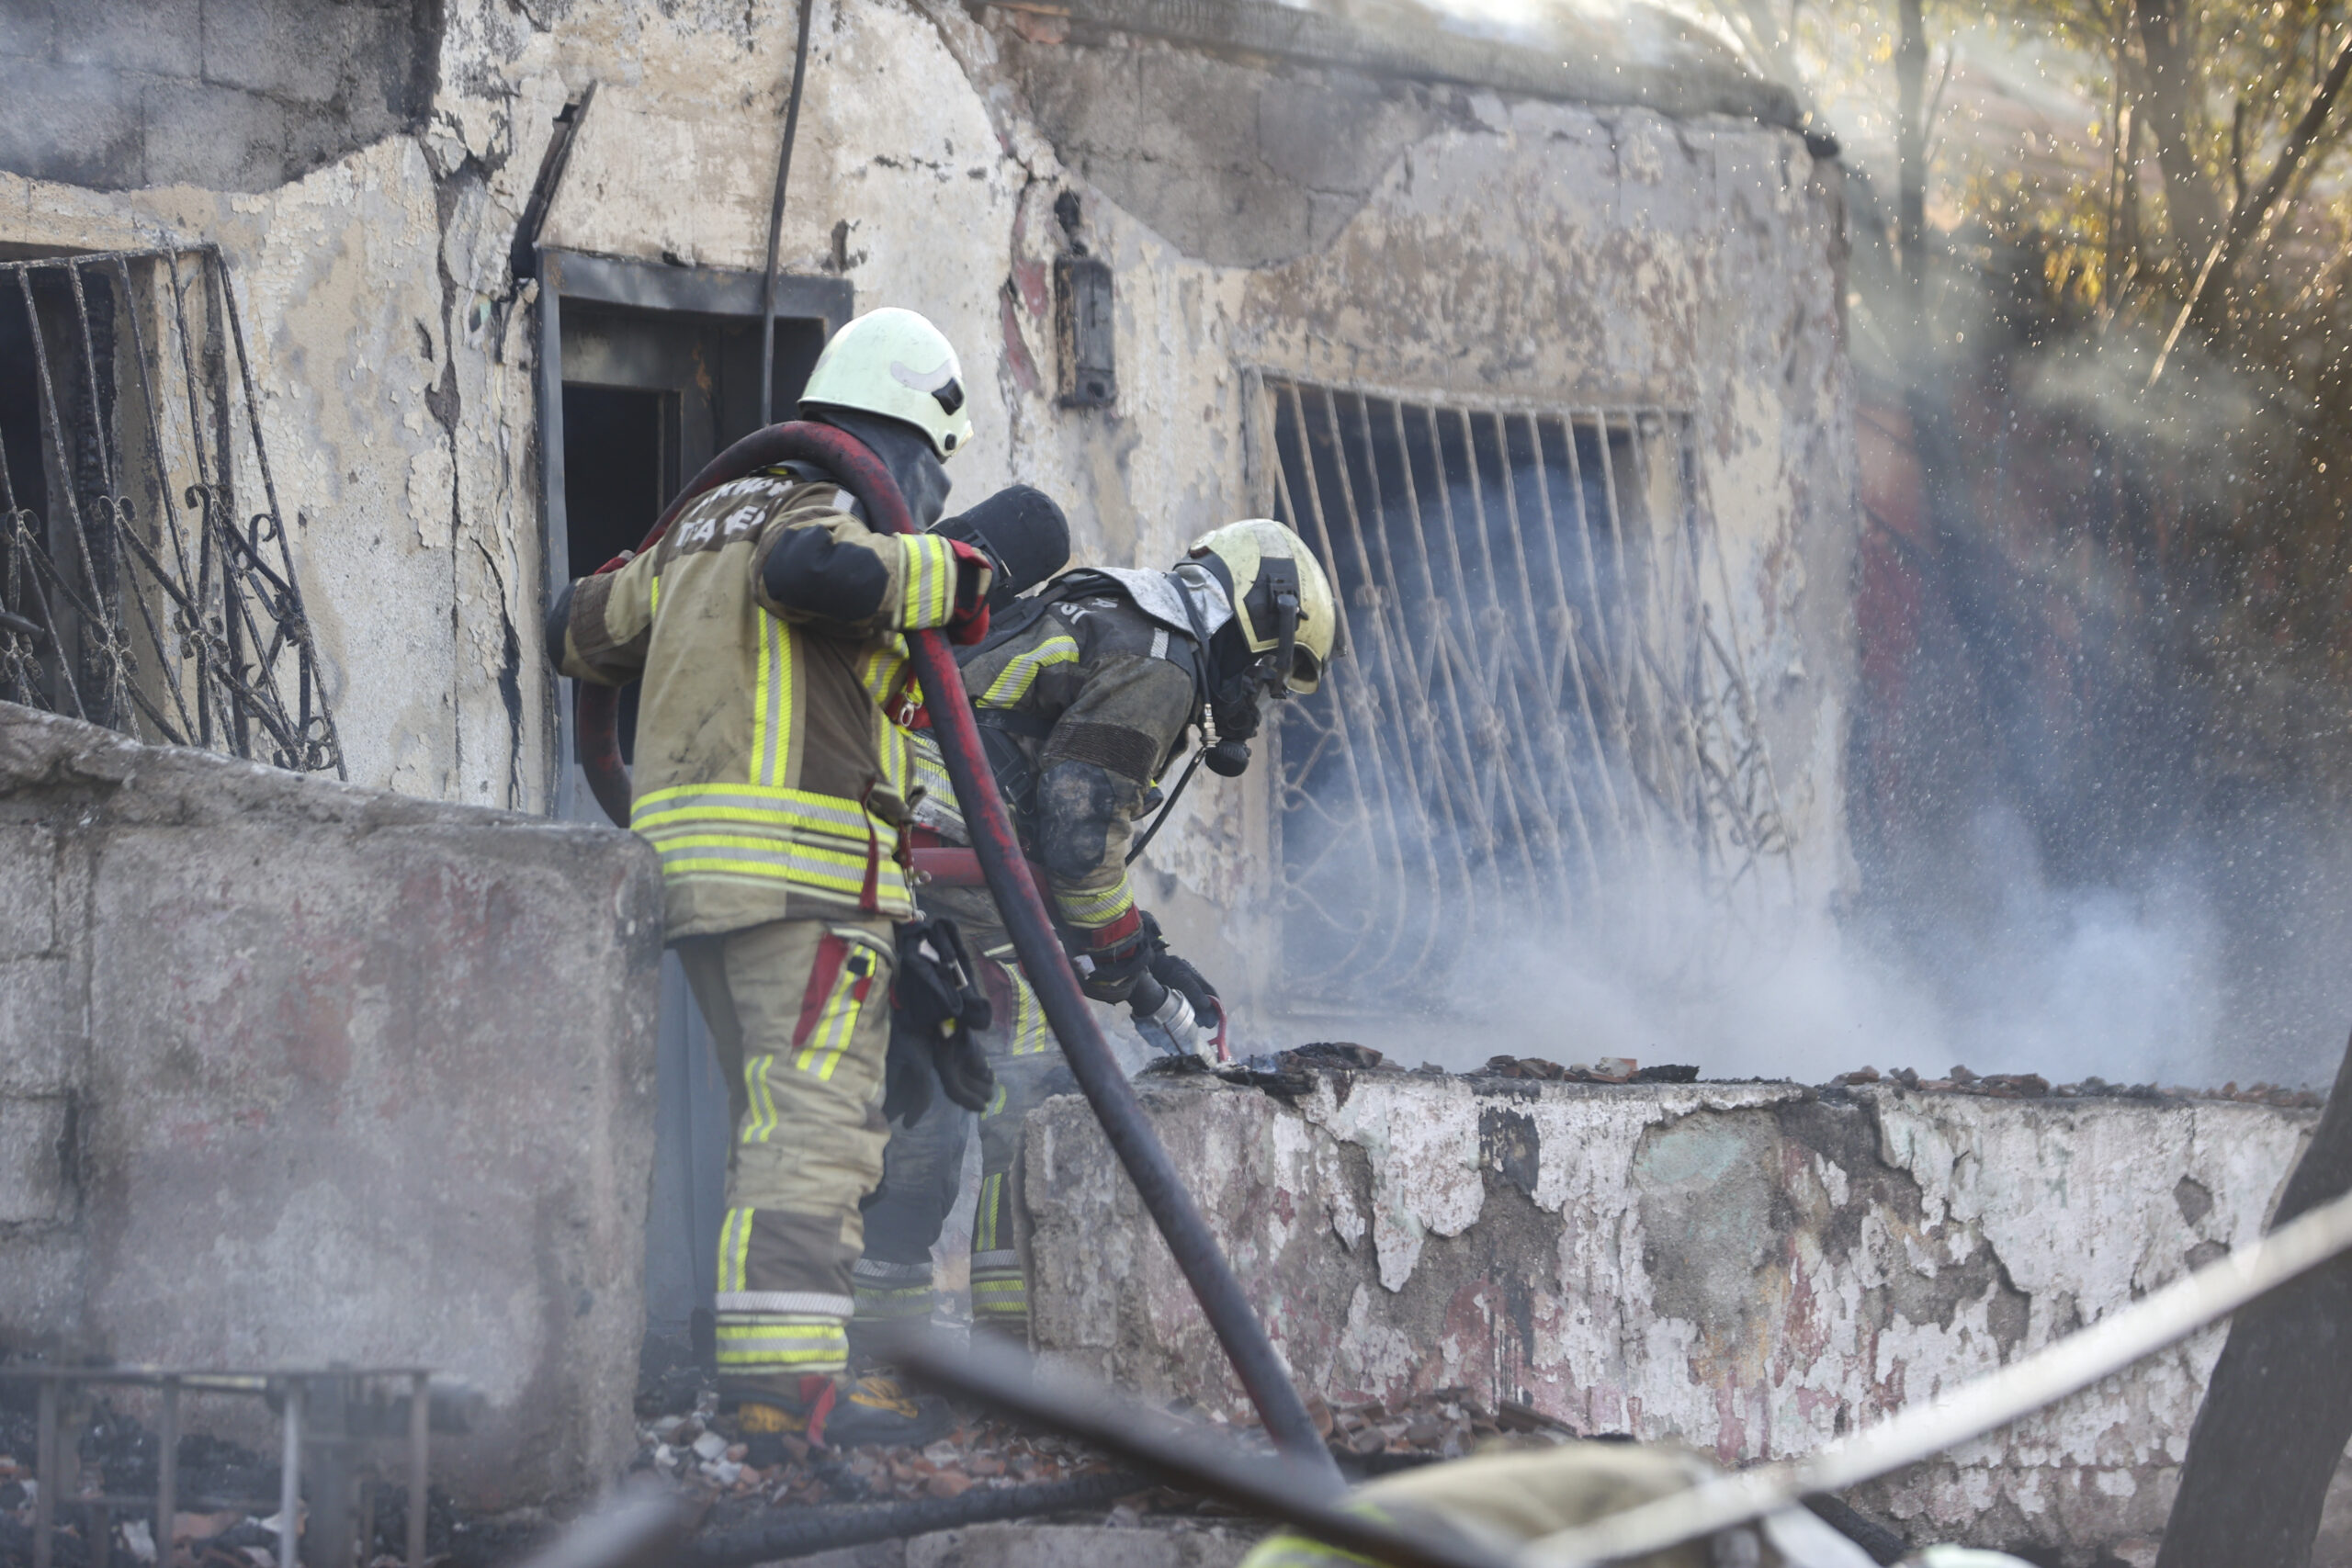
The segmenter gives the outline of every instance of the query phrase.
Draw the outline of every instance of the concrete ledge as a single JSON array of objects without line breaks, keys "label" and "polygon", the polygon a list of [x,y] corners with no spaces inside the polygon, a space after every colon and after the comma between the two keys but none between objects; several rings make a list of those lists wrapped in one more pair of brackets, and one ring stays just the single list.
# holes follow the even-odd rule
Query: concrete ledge
[{"label": "concrete ledge", "polygon": [[444,1450],[435,1477],[477,1509],[542,1501],[594,1486],[627,1460],[639,1335],[662,897],[651,851],[628,833],[361,791],[199,752],[148,747],[56,716],[0,704],[0,880],[12,900],[0,931],[0,1344],[129,1360],[220,1366],[419,1362],[470,1379],[490,1395],[487,1428]]},{"label": "concrete ledge", "polygon": [[[1874,1089],[1813,1091],[1791,1085],[1579,1086],[1385,1073],[1320,1073],[1295,1108],[1255,1091],[1169,1081],[1143,1091],[1156,1124],[1304,1385],[1338,1400],[1385,1398],[1461,1384],[1484,1404],[1520,1399],[1584,1432],[1683,1439],[1732,1464],[1789,1455],[2052,1341],[2256,1235],[2316,1113],[2219,1101],[2009,1100]],[[1882,1484],[1865,1502],[1931,1538],[2028,1546],[2085,1562],[2111,1549],[2129,1556],[2161,1528],[2199,1397],[2221,1340],[2217,1329],[2007,1431]],[[1080,1100],[1049,1101],[1027,1124],[1022,1192],[1035,1270],[1035,1321],[1041,1348],[1161,1397],[1179,1394],[1237,1412],[1242,1401],[1187,1290]]]}]

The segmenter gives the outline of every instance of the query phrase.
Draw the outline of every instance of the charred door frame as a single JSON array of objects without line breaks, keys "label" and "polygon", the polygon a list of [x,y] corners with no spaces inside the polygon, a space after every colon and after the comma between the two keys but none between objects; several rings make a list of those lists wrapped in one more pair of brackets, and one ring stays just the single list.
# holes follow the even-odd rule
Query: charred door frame
[{"label": "charred door frame", "polygon": [[[638,262],[549,249],[541,254],[537,328],[537,382],[542,504],[543,615],[567,583],[562,395],[561,309],[564,301],[692,315],[760,318],[764,280],[756,273]],[[828,334],[847,322],[854,306],[854,286],[843,278],[786,275],[778,279],[776,319],[820,319]],[[559,675],[551,667],[545,673],[551,725],[548,789],[549,816],[568,819],[574,807],[572,717]]]}]

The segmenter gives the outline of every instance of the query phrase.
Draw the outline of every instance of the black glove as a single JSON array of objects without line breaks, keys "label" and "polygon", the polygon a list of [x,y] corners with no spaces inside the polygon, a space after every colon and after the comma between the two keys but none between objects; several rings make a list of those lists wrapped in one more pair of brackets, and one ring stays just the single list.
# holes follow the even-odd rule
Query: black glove
[{"label": "black glove", "polygon": [[894,985],[891,1045],[886,1065],[884,1114],[911,1124],[929,1108],[931,1081],[934,1077],[954,1103],[974,1111],[984,1110],[995,1089],[994,1077],[977,1036],[991,1025],[992,1009],[978,984],[977,972],[956,926],[951,919],[935,917],[901,923],[897,929],[899,961]]},{"label": "black glove", "polygon": [[1092,965],[1081,981],[1082,993],[1095,1000],[1114,1004],[1126,1002],[1137,978],[1148,969],[1151,954],[1147,927],[1141,927],[1116,943],[1104,948],[1083,950]]},{"label": "black glove", "polygon": [[1183,995],[1203,1027],[1214,1031],[1223,1012],[1218,992],[1193,964],[1170,952],[1163,942],[1157,943],[1148,964],[1150,974],[1170,990]]}]

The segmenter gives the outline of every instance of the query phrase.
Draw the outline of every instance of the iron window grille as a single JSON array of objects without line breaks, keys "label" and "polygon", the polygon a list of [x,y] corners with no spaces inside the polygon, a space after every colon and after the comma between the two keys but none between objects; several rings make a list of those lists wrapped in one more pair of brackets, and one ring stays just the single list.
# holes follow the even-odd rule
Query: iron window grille
[{"label": "iron window grille", "polygon": [[1274,852],[1286,967],[1297,996],[1329,1001],[1374,999],[1365,976],[1393,976],[1397,991],[1422,988],[1473,944],[1540,919],[1571,930],[1614,917],[1609,892],[1629,878],[1692,877],[1716,900],[1756,886],[1769,863],[1790,863],[1791,841],[1742,649],[1722,608],[1731,598],[1686,414],[1658,408],[1554,409],[1449,401],[1261,377],[1262,439],[1276,514],[1307,539],[1333,574],[1345,650],[1314,696],[1281,705]]},{"label": "iron window grille", "polygon": [[345,771],[258,420],[254,376],[231,280],[217,246],[0,262],[0,697],[88,720],[145,739],[206,748],[296,771]]}]

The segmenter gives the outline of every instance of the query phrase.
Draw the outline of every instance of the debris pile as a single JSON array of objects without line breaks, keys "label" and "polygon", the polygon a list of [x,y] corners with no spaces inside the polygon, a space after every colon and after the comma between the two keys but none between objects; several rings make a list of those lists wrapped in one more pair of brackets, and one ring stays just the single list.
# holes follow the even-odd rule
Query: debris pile
[{"label": "debris pile", "polygon": [[2092,1076],[2076,1083],[2053,1086],[2038,1073],[1979,1075],[1962,1065],[1955,1065],[1941,1077],[1925,1078],[1913,1068],[1897,1068],[1884,1075],[1869,1066],[1837,1077],[1835,1086],[1852,1087],[1886,1083],[1915,1091],[1960,1093],[1998,1099],[2132,1099],[2163,1101],[2217,1100],[2259,1104],[2278,1109],[2318,1109],[2325,1102],[2324,1092],[2258,1083],[2242,1090],[2233,1081],[2215,1090],[2162,1087],[2150,1083],[2122,1086]]},{"label": "debris pile", "polygon": [[[171,1563],[176,1568],[269,1568],[276,1563],[281,1520],[254,1511],[254,1500],[277,1496],[281,1473],[276,1462],[208,1433],[188,1433],[179,1439]],[[101,1398],[94,1405],[79,1443],[76,1495],[53,1500],[54,1564],[65,1568],[108,1561],[155,1565],[158,1556],[152,1509],[113,1508],[108,1542],[94,1551],[96,1512],[77,1500],[84,1497],[153,1495],[158,1483],[158,1444],[152,1429]],[[0,1568],[29,1568],[33,1559],[36,1428],[30,1411],[0,1407]],[[475,1568],[507,1560],[547,1529],[540,1522],[519,1526],[465,1517],[437,1488],[427,1495],[428,1555],[447,1568]],[[374,1491],[373,1537],[367,1557],[379,1568],[393,1568],[404,1560],[406,1493],[398,1485],[379,1485]]]}]

